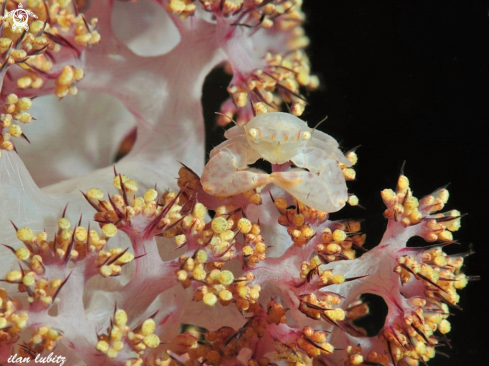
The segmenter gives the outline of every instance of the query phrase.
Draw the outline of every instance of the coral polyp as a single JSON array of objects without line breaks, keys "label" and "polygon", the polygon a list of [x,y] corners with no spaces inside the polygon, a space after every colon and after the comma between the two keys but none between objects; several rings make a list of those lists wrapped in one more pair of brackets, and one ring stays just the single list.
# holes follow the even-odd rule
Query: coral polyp
[{"label": "coral polyp", "polygon": [[[8,246],[20,263],[20,270],[8,271],[5,282],[18,286],[19,294],[27,294],[28,306],[9,300],[15,296],[13,292],[3,289],[4,316],[3,347],[13,347],[25,328],[39,324],[48,327],[62,328],[76,309],[84,309],[83,298],[75,294],[74,284],[85,287],[93,276],[102,276],[97,288],[102,291],[105,278],[123,275],[123,267],[135,264],[127,284],[119,284],[113,298],[115,309],[104,321],[110,323],[106,333],[86,334],[87,329],[96,329],[99,320],[85,314],[83,332],[73,328],[50,338],[50,342],[40,344],[35,331],[26,345],[15,350],[21,357],[54,350],[58,342],[74,337],[82,337],[94,358],[98,352],[117,363],[150,365],[157,360],[173,362],[194,362],[214,365],[259,362],[270,355],[289,364],[306,364],[314,358],[357,365],[373,362],[387,366],[391,363],[408,365],[427,361],[434,356],[436,347],[450,331],[449,306],[457,306],[459,299],[458,290],[464,288],[471,278],[462,273],[463,257],[444,254],[443,247],[453,243],[451,232],[459,229],[461,214],[454,210],[439,214],[448,200],[448,190],[441,189],[419,200],[413,196],[406,176],[400,175],[396,190],[383,190],[382,196],[387,207],[384,215],[389,221],[384,239],[376,247],[360,256],[365,238],[358,221],[350,220],[331,221],[328,214],[308,207],[273,186],[273,196],[262,190],[263,202],[258,205],[239,195],[220,201],[204,192],[198,182],[198,176],[184,166],[180,173],[180,192],[167,191],[160,195],[154,188],[139,196],[136,182],[118,173],[112,182],[119,192],[104,199],[100,190],[92,189],[83,195],[97,211],[94,216],[102,232],[81,226],[81,220],[74,229],[65,217],[60,219],[52,241],[44,231],[36,235],[30,227],[14,228],[24,246],[17,249]],[[236,310],[246,316],[240,329],[225,326],[225,321],[214,320],[215,327],[204,331],[202,343],[193,333],[169,334],[162,326],[176,313],[152,306],[166,290],[199,304],[197,313],[219,307],[236,316]],[[367,292],[383,296],[389,309],[383,329],[365,345],[365,332],[352,322],[369,313],[360,295]],[[174,240],[173,248],[181,250],[174,259],[163,261],[158,253],[156,235]],[[261,229],[272,224],[287,227],[288,238],[279,242]],[[417,235],[436,243],[425,247],[410,248],[405,245],[410,237]],[[130,247],[108,246],[108,240],[117,236],[120,230],[130,239]],[[275,212],[267,223],[260,223],[257,208],[269,206]],[[272,245],[282,246],[280,255],[267,253]],[[242,359],[243,348],[251,351],[249,361]],[[55,318],[48,313],[51,306],[59,307]],[[183,306],[179,311],[182,320],[189,310]],[[211,208],[215,216],[209,220],[206,214]],[[293,206],[286,207],[286,200],[292,200]],[[86,354],[82,359],[88,363],[92,362]],[[136,295],[143,288],[147,289],[145,294]]]}]

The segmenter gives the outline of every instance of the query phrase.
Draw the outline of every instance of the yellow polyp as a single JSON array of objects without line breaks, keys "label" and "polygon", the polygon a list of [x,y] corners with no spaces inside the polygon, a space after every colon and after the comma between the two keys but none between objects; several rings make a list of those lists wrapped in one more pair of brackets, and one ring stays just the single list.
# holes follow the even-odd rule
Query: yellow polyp
[{"label": "yellow polyp", "polygon": [[71,84],[74,80],[74,71],[73,67],[69,66],[63,66],[62,71],[61,75],[57,78],[57,84],[63,86],[67,86]]},{"label": "yellow polyp", "polygon": [[326,254],[333,255],[341,253],[341,248],[338,244],[332,243],[328,245],[327,245],[324,251]]},{"label": "yellow polyp", "polygon": [[128,252],[126,252],[120,257],[116,260],[115,264],[118,265],[122,265],[126,264],[130,262],[134,259],[134,255],[132,253]]},{"label": "yellow polyp", "polygon": [[418,207],[419,207],[419,202],[417,198],[413,196],[410,196],[406,197],[403,203],[405,209],[414,209]]},{"label": "yellow polyp", "polygon": [[60,279],[53,279],[49,281],[48,286],[49,289],[56,290],[60,287],[63,281]]},{"label": "yellow polyp", "polygon": [[254,301],[258,300],[260,291],[261,291],[261,287],[259,285],[255,285],[250,289],[250,293],[249,297],[251,301],[252,302],[256,302]]},{"label": "yellow polyp", "polygon": [[332,283],[335,284],[340,284],[344,283],[345,279],[344,275],[338,274],[334,276],[333,276],[331,280]]},{"label": "yellow polyp", "polygon": [[91,34],[91,39],[88,41],[93,45],[97,44],[99,43],[101,39],[101,35],[96,31],[92,31]]},{"label": "yellow polyp", "polygon": [[341,230],[335,230],[332,235],[333,240],[336,242],[341,242],[345,240],[347,236],[345,232]]},{"label": "yellow polyp", "polygon": [[222,242],[228,242],[232,240],[235,235],[233,231],[231,230],[227,230],[225,231],[219,235],[220,238]]},{"label": "yellow polyp", "polygon": [[[140,207],[142,207],[142,212],[145,216],[149,217],[155,214],[157,215],[160,211],[156,211],[158,210],[157,204],[155,201],[148,203],[147,204],[143,206],[143,204],[144,200],[138,200],[138,197],[134,200],[133,205],[135,212],[140,211]],[[164,220],[168,218],[164,218],[163,220]]]},{"label": "yellow polyp", "polygon": [[217,297],[212,293],[208,293],[204,295],[202,300],[204,304],[205,304],[209,306],[213,306],[215,305],[217,301]]},{"label": "yellow polyp", "polygon": [[294,213],[294,215],[292,219],[292,223],[295,225],[300,227],[301,226],[304,224],[304,217],[301,213],[297,214]]},{"label": "yellow polyp", "polygon": [[69,220],[65,218],[61,218],[58,222],[58,228],[61,230],[66,230],[70,228],[71,224]]},{"label": "yellow polyp", "polygon": [[224,270],[220,272],[218,279],[221,284],[225,285],[229,285],[234,282],[234,277],[233,273],[227,270]]},{"label": "yellow polyp", "polygon": [[7,274],[6,278],[8,282],[18,282],[22,280],[22,274],[20,271],[16,270],[12,271],[11,271]]},{"label": "yellow polyp", "polygon": [[269,112],[268,111],[268,109],[265,103],[261,102],[258,102],[253,105],[256,115],[257,115]]},{"label": "yellow polyp", "polygon": [[122,350],[124,347],[124,343],[122,341],[118,340],[119,341],[114,341],[111,346],[113,350],[118,352]]},{"label": "yellow polyp", "polygon": [[150,318],[144,321],[141,327],[141,330],[144,335],[149,335],[154,333],[156,326],[156,324],[154,320]]},{"label": "yellow polyp", "polygon": [[113,224],[105,224],[102,228],[102,234],[103,238],[110,238],[114,237],[117,233],[117,227]]},{"label": "yellow polyp", "polygon": [[[180,282],[186,281],[188,276],[186,271],[184,270],[178,270],[176,274],[177,274],[177,280]],[[204,277],[205,279],[205,274]]]},{"label": "yellow polyp", "polygon": [[446,230],[437,234],[438,240],[443,241],[451,241],[453,240],[453,236],[451,232]]},{"label": "yellow polyp", "polygon": [[400,203],[396,203],[393,207],[393,209],[394,215],[396,219],[400,218],[404,213],[404,208]]},{"label": "yellow polyp", "polygon": [[103,250],[100,250],[95,261],[95,265],[99,266],[102,265],[107,262],[107,260],[111,257],[111,253]]},{"label": "yellow polyp", "polygon": [[329,283],[332,277],[333,277],[332,272],[331,270],[326,270],[322,272],[320,278],[322,283],[323,282],[325,284]]},{"label": "yellow polyp", "polygon": [[26,57],[27,59],[27,54],[25,50],[21,49],[16,49],[18,50],[12,50],[10,53],[11,58],[16,62],[20,62],[25,61]]},{"label": "yellow polyp", "polygon": [[306,86],[308,85],[310,81],[310,77],[309,73],[304,70],[304,71],[298,73],[297,76],[297,80],[302,86]]},{"label": "yellow polyp", "polygon": [[69,86],[63,85],[56,85],[55,90],[55,95],[59,98],[61,99],[68,95],[69,91]]},{"label": "yellow polyp", "polygon": [[357,206],[359,204],[359,200],[357,196],[355,195],[351,195],[350,197],[349,195],[348,201],[347,201],[349,205],[353,206]]},{"label": "yellow polyp", "polygon": [[21,98],[17,103],[17,107],[22,111],[29,110],[32,106],[32,101],[30,98],[24,97],[25,98]]},{"label": "yellow polyp", "polygon": [[9,127],[11,125],[12,121],[12,115],[7,113],[8,114],[3,114],[3,112],[0,116],[0,120],[3,125],[3,127]]},{"label": "yellow polyp", "polygon": [[232,94],[234,100],[237,106],[241,108],[245,106],[246,106],[248,99],[248,94],[245,88],[240,88],[240,90]]},{"label": "yellow polyp", "polygon": [[186,8],[185,3],[184,1],[180,0],[170,0],[170,1],[167,6],[167,10],[172,13],[175,14],[180,14],[184,12]]},{"label": "yellow polyp", "polygon": [[350,181],[355,180],[356,174],[355,170],[351,168],[344,168],[342,171],[344,176],[346,180]]},{"label": "yellow polyp", "polygon": [[349,361],[351,365],[359,365],[363,363],[364,361],[364,359],[362,355],[360,354],[354,354],[349,356]]},{"label": "yellow polyp", "polygon": [[[56,245],[58,248],[67,249],[65,248],[71,239],[72,235],[72,231],[67,229],[62,229],[60,228],[61,233],[56,237]],[[70,226],[66,227],[69,228],[69,227]],[[69,226],[69,221],[68,224]]]},{"label": "yellow polyp", "polygon": [[2,53],[9,49],[10,48],[12,44],[12,40],[9,38],[0,38],[0,53]]},{"label": "yellow polyp", "polygon": [[325,228],[322,233],[321,236],[322,241],[325,243],[330,243],[332,240],[333,242],[333,236],[330,228]]},{"label": "yellow polyp", "polygon": [[433,195],[435,199],[440,199],[443,204],[445,204],[448,202],[449,196],[449,192],[448,190],[443,188],[435,192]]},{"label": "yellow polyp", "polygon": [[180,247],[187,243],[187,240],[185,234],[179,234],[181,235],[177,235],[174,237],[177,247]]},{"label": "yellow polyp", "polygon": [[195,262],[199,264],[205,263],[207,261],[208,257],[208,255],[206,251],[202,250],[198,250],[195,255]]},{"label": "yellow polyp", "polygon": [[256,244],[255,248],[258,254],[264,254],[268,248],[269,247],[265,244],[266,243],[260,242]]},{"label": "yellow polyp", "polygon": [[200,281],[204,281],[206,277],[207,273],[203,267],[202,264],[198,264],[200,265],[195,266],[192,272],[192,275],[195,280]]},{"label": "yellow polyp", "polygon": [[182,221],[181,224],[182,229],[186,230],[190,230],[199,220],[196,219],[191,216],[185,216]]},{"label": "yellow polyp", "polygon": [[306,224],[305,224],[301,226],[301,233],[302,235],[305,239],[307,241],[312,238],[315,234],[315,231],[310,227]]},{"label": "yellow polyp", "polygon": [[109,345],[107,341],[98,341],[96,345],[96,349],[101,352],[106,354],[109,349]]},{"label": "yellow polyp", "polygon": [[78,88],[75,86],[70,86],[68,90],[69,94],[72,95],[77,95],[78,93]]},{"label": "yellow polyp", "polygon": [[219,234],[224,233],[227,229],[228,226],[227,221],[224,217],[220,216],[215,218],[214,218],[211,223],[211,227],[213,231],[217,234]]},{"label": "yellow polyp", "polygon": [[127,319],[128,321],[127,315],[125,311],[121,309],[117,309],[114,316],[114,323],[119,327],[124,327],[127,323]]},{"label": "yellow polyp", "polygon": [[303,37],[298,37],[288,40],[288,46],[292,49],[296,50],[304,48],[308,46],[310,42],[309,38],[305,36],[301,36]]},{"label": "yellow polyp", "polygon": [[404,191],[408,189],[409,187],[409,180],[406,176],[402,175],[400,175],[398,180],[397,187],[400,191]]},{"label": "yellow polyp", "polygon": [[150,335],[145,336],[143,341],[146,346],[150,348],[155,348],[159,346],[160,342],[160,340],[158,336],[154,334],[150,334]]},{"label": "yellow polyp", "polygon": [[226,289],[219,292],[219,298],[223,301],[231,301],[233,297],[232,293],[228,290],[227,291]]},{"label": "yellow polyp", "polygon": [[445,226],[449,231],[457,231],[461,226],[461,219],[457,216],[461,216],[461,215],[460,211],[456,210],[450,210],[452,211],[448,212],[448,216],[457,217],[456,219],[449,221],[442,222],[441,225]]},{"label": "yellow polyp", "polygon": [[35,237],[31,229],[26,227],[23,227],[18,230],[16,234],[18,239],[24,242],[31,242]]},{"label": "yellow polyp", "polygon": [[[351,163],[353,167],[357,162],[358,160],[358,158],[357,154],[353,151],[349,151],[345,156]],[[345,170],[346,166],[345,165],[340,163],[340,167],[341,167],[346,178],[347,176],[353,179],[349,179],[351,180],[355,179],[355,171],[351,172],[347,171],[345,174]]]},{"label": "yellow polyp", "polygon": [[89,33],[86,33],[82,34],[75,36],[75,42],[80,45],[86,46],[90,43],[92,39],[92,35]]},{"label": "yellow polyp", "polygon": [[192,258],[187,258],[183,265],[183,269],[187,271],[192,271],[194,269],[195,263],[194,259]]},{"label": "yellow polyp", "polygon": [[439,255],[434,258],[433,259],[433,264],[440,267],[444,267],[447,263],[447,261],[446,257],[442,255]]},{"label": "yellow polyp", "polygon": [[224,16],[228,16],[240,10],[243,5],[243,0],[224,0],[224,1],[221,7]]},{"label": "yellow polyp", "polygon": [[[11,104],[6,103],[3,107],[4,111],[10,114],[16,112],[16,104]],[[15,98],[17,98],[16,94],[15,96],[14,94]]]},{"label": "yellow polyp", "polygon": [[58,248],[56,249],[55,250],[55,256],[60,259],[62,259],[66,257],[66,251],[64,249]]},{"label": "yellow polyp", "polygon": [[250,246],[247,246],[243,247],[243,248],[242,252],[245,257],[248,256],[252,255],[254,251],[252,247]]},{"label": "yellow polyp", "polygon": [[29,27],[29,32],[36,34],[40,32],[44,27],[44,22],[40,20],[36,20],[32,22]]},{"label": "yellow polyp", "polygon": [[273,93],[269,91],[261,90],[262,95],[265,102],[270,105],[271,104],[274,102],[274,97]]},{"label": "yellow polyp", "polygon": [[31,85],[33,81],[30,76],[25,76],[18,79],[17,80],[17,86],[21,89],[25,89],[31,86]]},{"label": "yellow polyp", "polygon": [[240,218],[237,224],[237,226],[238,230],[243,233],[246,234],[247,234],[251,231],[252,225],[251,221],[245,218]]},{"label": "yellow polyp", "polygon": [[[44,47],[48,44],[48,40],[43,36],[42,36],[34,38],[32,43],[33,45],[33,49],[35,50],[39,50]],[[34,56],[30,58],[31,63],[33,60],[34,62],[38,61],[43,64],[47,62],[50,66],[49,70],[50,69],[52,68],[52,63],[48,61],[46,61],[39,56]],[[42,65],[41,68],[44,71],[45,66],[47,65]]]},{"label": "yellow polyp", "polygon": [[131,179],[129,179],[124,182],[123,182],[125,190],[128,192],[135,192],[138,190],[138,186],[137,182]]},{"label": "yellow polyp", "polygon": [[112,359],[117,357],[118,353],[115,349],[111,348],[107,351],[107,356]]},{"label": "yellow polyp", "polygon": [[456,280],[454,283],[454,288],[457,289],[461,289],[465,288],[468,283],[468,280],[464,274],[459,274],[461,275],[457,275]]},{"label": "yellow polyp", "polygon": [[142,354],[146,349],[147,348],[145,344],[144,343],[140,343],[133,346],[134,351],[139,353]]},{"label": "yellow polyp", "polygon": [[423,214],[419,211],[417,210],[413,210],[409,215],[409,220],[413,225],[418,223],[424,218]]},{"label": "yellow polyp", "polygon": [[22,261],[25,261],[29,259],[31,254],[31,253],[27,248],[23,247],[17,249],[16,254],[15,252],[17,258]]},{"label": "yellow polyp", "polygon": [[35,283],[35,277],[31,274],[26,274],[22,279],[22,283],[26,286],[33,286]]},{"label": "yellow polyp", "polygon": [[75,239],[78,241],[86,241],[88,234],[87,230],[83,227],[77,227],[75,230]]},{"label": "yellow polyp", "polygon": [[14,93],[7,95],[6,101],[8,102],[6,103],[12,104],[16,104],[19,100],[19,99],[16,94],[12,94]]},{"label": "yellow polyp", "polygon": [[397,196],[393,190],[391,189],[385,189],[381,192],[381,196],[386,206],[389,208],[393,207],[397,202]]},{"label": "yellow polyp", "polygon": [[253,267],[260,262],[260,257],[257,255],[252,255],[248,258],[247,259],[247,263],[246,263],[248,267]]}]

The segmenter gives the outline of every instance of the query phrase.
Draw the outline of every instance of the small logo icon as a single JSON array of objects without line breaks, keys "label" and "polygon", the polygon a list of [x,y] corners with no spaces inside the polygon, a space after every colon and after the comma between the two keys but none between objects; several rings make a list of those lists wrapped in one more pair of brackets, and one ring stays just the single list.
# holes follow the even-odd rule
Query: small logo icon
[{"label": "small logo icon", "polygon": [[34,13],[29,10],[25,10],[23,7],[22,3],[18,3],[18,9],[13,10],[8,13],[8,16],[12,16],[13,20],[12,30],[15,31],[18,29],[22,29],[23,27],[26,31],[29,29],[29,25],[27,24],[29,15],[30,16],[36,18],[38,18]]}]

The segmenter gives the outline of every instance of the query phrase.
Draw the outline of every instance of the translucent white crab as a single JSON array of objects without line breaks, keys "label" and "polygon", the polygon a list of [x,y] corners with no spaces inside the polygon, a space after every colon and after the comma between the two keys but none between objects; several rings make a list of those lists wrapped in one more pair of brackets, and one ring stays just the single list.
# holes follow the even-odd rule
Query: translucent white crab
[{"label": "translucent white crab", "polygon": [[[348,198],[346,183],[338,162],[351,167],[350,162],[339,149],[337,141],[329,135],[308,127],[306,122],[293,115],[280,112],[258,114],[243,127],[236,126],[226,131],[225,136],[228,139],[213,149],[210,154],[210,160],[203,171],[201,182],[204,190],[211,195],[222,196],[230,196],[272,183],[285,190],[298,200],[311,207],[326,212],[336,212],[344,206]],[[297,167],[269,174],[263,171],[248,167],[261,158],[273,164],[282,164],[290,162]]]}]

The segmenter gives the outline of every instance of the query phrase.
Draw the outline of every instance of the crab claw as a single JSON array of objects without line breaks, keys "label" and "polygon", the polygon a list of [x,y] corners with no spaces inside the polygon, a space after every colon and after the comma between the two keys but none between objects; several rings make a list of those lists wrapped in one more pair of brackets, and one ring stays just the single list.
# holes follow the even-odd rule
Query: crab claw
[{"label": "crab claw", "polygon": [[303,169],[293,169],[283,172],[275,172],[270,175],[271,182],[283,189],[304,204],[318,210],[330,213],[340,210],[346,203],[348,198],[346,182],[342,172],[336,161],[332,159],[324,161],[324,167],[319,174],[315,174]]},{"label": "crab claw", "polygon": [[248,168],[247,164],[251,164],[255,162],[257,158],[251,150],[246,148],[247,146],[240,143],[233,143],[226,146],[226,148],[212,155],[201,176],[201,183],[204,190],[209,194],[216,196],[230,196],[245,192],[260,186],[263,186],[271,182],[268,174],[258,169]]}]

